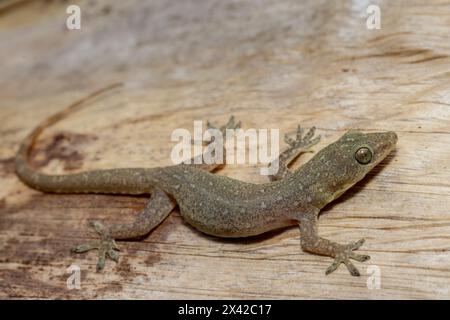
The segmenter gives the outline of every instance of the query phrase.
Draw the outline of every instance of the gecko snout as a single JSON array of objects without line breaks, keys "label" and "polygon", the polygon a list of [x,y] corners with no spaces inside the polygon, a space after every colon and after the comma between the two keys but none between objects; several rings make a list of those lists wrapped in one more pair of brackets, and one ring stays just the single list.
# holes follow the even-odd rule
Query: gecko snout
[{"label": "gecko snout", "polygon": [[376,148],[378,152],[379,156],[378,155],[379,160],[381,160],[390,153],[395,146],[398,140],[398,137],[396,133],[392,131],[387,131],[389,132],[385,132],[375,133],[376,137],[375,142],[376,140]]},{"label": "gecko snout", "polygon": [[388,149],[392,149],[396,144],[398,140],[398,137],[396,133],[392,131],[389,131],[383,134],[384,136],[385,144],[387,145]]},{"label": "gecko snout", "polygon": [[396,133],[392,131],[389,131],[385,134],[387,135],[389,140],[395,145],[397,143],[398,139],[398,137]]}]

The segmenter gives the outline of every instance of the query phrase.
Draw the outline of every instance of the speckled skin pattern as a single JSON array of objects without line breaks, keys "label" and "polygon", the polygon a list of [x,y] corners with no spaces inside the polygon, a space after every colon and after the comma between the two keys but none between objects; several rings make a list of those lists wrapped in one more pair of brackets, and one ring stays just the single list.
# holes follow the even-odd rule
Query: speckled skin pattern
[{"label": "speckled skin pattern", "polygon": [[[40,132],[46,127],[63,118],[80,103],[75,103],[36,128],[22,144],[16,158],[16,171],[21,180],[31,187],[45,192],[66,193],[152,194],[147,206],[132,223],[106,226],[97,221],[91,224],[101,237],[101,240],[75,247],[72,251],[83,252],[93,249],[99,249],[98,271],[103,268],[107,257],[118,262],[116,239],[128,239],[146,235],[166,218],[178,203],[183,219],[202,232],[219,237],[247,237],[290,225],[299,225],[301,234],[301,248],[306,251],[335,258],[333,264],[326,270],[327,274],[334,271],[341,263],[345,264],[351,274],[356,276],[360,274],[350,260],[366,261],[370,256],[353,253],[363,244],[364,239],[344,245],[319,237],[317,229],[317,220],[319,212],[324,206],[338,197],[363,177],[391,152],[398,139],[394,132],[363,133],[358,131],[349,131],[338,140],[319,151],[312,159],[292,173],[288,168],[289,162],[318,142],[320,137],[314,138],[314,128],[304,135],[299,126],[296,139],[286,138],[289,147],[279,155],[280,169],[277,174],[271,177],[271,182],[260,184],[248,183],[208,172],[219,167],[212,165],[180,165],[157,168],[137,168],[98,170],[75,174],[61,175],[48,175],[40,173],[31,168],[27,160],[30,149]],[[221,130],[239,127],[232,118]]]}]

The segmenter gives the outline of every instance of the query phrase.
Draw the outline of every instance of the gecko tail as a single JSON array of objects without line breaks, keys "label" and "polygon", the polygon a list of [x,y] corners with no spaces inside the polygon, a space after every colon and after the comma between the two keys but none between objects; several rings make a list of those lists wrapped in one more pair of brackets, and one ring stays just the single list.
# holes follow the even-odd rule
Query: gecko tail
[{"label": "gecko tail", "polygon": [[16,173],[23,182],[34,189],[50,192],[67,192],[63,190],[57,190],[56,186],[58,183],[60,176],[43,174],[32,168],[28,161],[30,151],[37,140],[38,136],[47,128],[62,120],[81,107],[88,101],[110,90],[123,86],[123,83],[115,83],[98,90],[76,101],[57,113],[51,116],[38,125],[22,142],[16,155],[15,160]]}]

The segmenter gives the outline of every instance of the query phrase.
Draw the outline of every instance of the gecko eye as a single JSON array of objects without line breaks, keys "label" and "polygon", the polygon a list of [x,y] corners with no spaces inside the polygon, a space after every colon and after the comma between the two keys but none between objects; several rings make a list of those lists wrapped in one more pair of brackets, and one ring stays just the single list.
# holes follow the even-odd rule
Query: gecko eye
[{"label": "gecko eye", "polygon": [[369,164],[372,159],[372,153],[370,149],[366,147],[362,147],[358,149],[355,154],[355,159],[361,164]]}]

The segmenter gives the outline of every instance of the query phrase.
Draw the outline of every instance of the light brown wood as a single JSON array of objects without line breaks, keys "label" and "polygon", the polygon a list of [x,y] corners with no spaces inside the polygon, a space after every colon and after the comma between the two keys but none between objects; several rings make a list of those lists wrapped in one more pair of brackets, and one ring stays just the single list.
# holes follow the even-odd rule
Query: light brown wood
[{"label": "light brown wood", "polygon": [[[367,30],[365,10],[370,2],[362,1],[202,1],[76,1],[82,8],[82,30],[66,30],[66,2],[36,1],[0,9],[0,119],[0,297],[53,298],[392,298],[450,298],[450,41],[450,5],[444,1],[370,1],[381,6],[382,30]],[[278,128],[283,132],[293,133],[298,122],[307,127],[316,125],[323,138],[316,151],[351,128],[397,131],[399,138],[397,150],[364,180],[323,211],[320,220],[320,235],[343,243],[365,237],[367,241],[359,252],[372,255],[369,263],[356,263],[363,276],[351,277],[343,265],[332,276],[323,275],[332,259],[301,252],[297,227],[250,239],[226,241],[201,234],[183,222],[177,210],[143,241],[121,242],[121,259],[118,265],[108,260],[104,273],[95,273],[96,252],[74,256],[68,249],[97,236],[86,229],[87,220],[125,221],[146,204],[146,197],[94,195],[48,195],[29,189],[15,177],[13,159],[19,143],[39,122],[88,93],[121,80],[126,86],[94,99],[85,108],[44,133],[33,154],[32,162],[44,172],[59,173],[101,168],[170,165],[170,133],[177,128],[192,129],[194,119],[224,122],[232,113],[248,128]],[[255,166],[230,166],[218,173],[252,182],[265,182]],[[66,283],[70,264],[81,266],[81,290],[67,290]],[[366,269],[373,264],[381,269],[381,289],[368,289]],[[299,164],[313,155],[304,155]]]}]

